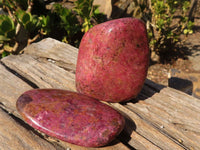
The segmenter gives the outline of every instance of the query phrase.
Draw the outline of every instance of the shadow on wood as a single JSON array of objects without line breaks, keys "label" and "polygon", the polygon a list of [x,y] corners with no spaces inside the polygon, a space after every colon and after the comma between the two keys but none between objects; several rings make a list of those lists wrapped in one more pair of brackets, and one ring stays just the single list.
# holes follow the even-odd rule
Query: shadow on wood
[{"label": "shadow on wood", "polygon": [[159,84],[156,83],[148,79],[146,79],[142,89],[141,91],[136,98],[131,100],[131,102],[136,103],[140,100],[145,100],[151,97],[155,94],[160,92],[162,89],[166,87],[166,86]]},{"label": "shadow on wood", "polygon": [[179,90],[186,93],[190,95],[192,95],[193,86],[193,82],[187,79],[184,79],[176,77],[172,77],[168,80],[168,84],[170,88],[171,87],[175,89]]},{"label": "shadow on wood", "polygon": [[134,121],[127,115],[125,113],[121,112],[123,115],[125,119],[125,127],[123,131],[122,131],[118,137],[118,139],[126,145],[129,149],[133,149],[134,150],[132,146],[130,145],[129,144],[129,143],[132,139],[131,134],[132,136],[133,130],[135,133],[136,129],[136,125]]}]

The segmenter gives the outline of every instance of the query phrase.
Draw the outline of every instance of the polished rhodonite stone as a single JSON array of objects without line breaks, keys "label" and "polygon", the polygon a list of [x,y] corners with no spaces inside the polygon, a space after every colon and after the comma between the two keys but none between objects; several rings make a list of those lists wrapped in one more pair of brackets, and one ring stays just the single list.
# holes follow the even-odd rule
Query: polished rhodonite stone
[{"label": "polished rhodonite stone", "polygon": [[118,112],[109,106],[95,99],[85,96],[81,94],[64,90],[52,89],[34,89],[26,92],[19,97],[17,101],[17,108],[20,113],[23,117],[25,121],[33,127],[47,134],[47,135],[55,137],[64,141],[78,145],[89,147],[97,147],[102,146],[107,144],[115,138],[122,130],[124,126],[124,119],[122,115]]}]

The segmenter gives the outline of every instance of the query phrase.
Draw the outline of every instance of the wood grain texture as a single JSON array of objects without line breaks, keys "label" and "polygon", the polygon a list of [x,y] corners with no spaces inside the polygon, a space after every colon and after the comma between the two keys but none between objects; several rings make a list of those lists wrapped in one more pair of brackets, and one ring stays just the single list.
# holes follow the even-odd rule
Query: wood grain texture
[{"label": "wood grain texture", "polygon": [[[1,69],[0,73],[0,77],[2,80],[1,89],[7,88],[0,96],[0,102],[2,105],[2,107],[15,115],[20,118],[21,118],[16,110],[16,106],[15,108],[17,98],[24,92],[32,88],[30,84],[34,83],[37,88],[60,88],[68,90],[75,91],[75,74],[62,68],[57,66],[54,62],[44,61],[37,57],[25,54],[22,55],[15,56],[11,55],[1,60],[4,65],[0,65]],[[98,148],[87,148],[78,146],[68,143],[57,140],[52,140],[65,149],[68,148],[80,150],[92,149],[90,150],[100,149],[104,150],[111,149],[121,150],[122,149],[129,150],[124,144],[117,140],[116,139],[112,145],[106,147]],[[13,90],[17,94],[13,96]],[[1,129],[7,125],[0,127]],[[21,137],[22,142],[24,137]],[[49,141],[51,142],[52,137]],[[24,87],[22,89],[19,87]],[[9,76],[9,78],[5,77]],[[6,78],[6,80],[3,79]],[[46,139],[49,140],[49,138]]]},{"label": "wood grain texture", "polygon": [[55,150],[59,148],[57,146],[57,148],[48,142],[36,135],[32,133],[19,124],[0,108],[0,149],[3,150]]},{"label": "wood grain texture", "polygon": [[[149,80],[146,80],[143,89],[137,98],[128,102],[122,104],[118,103],[105,103],[118,110],[126,117],[126,127],[113,143],[107,146],[99,148],[86,148],[78,146],[57,140],[51,140],[51,137],[46,139],[51,143],[55,143],[59,145],[63,148],[70,148],[74,150],[98,149],[107,150],[114,149],[118,150],[123,149],[163,149],[192,149],[196,150],[200,149],[200,134],[199,130],[200,124],[200,101],[197,99],[176,90],[156,84]],[[25,91],[34,88],[58,88],[76,91],[75,84],[75,68],[77,59],[78,49],[75,48],[67,44],[62,43],[49,38],[31,45],[25,49],[24,54],[16,56],[11,55],[1,60],[4,65],[0,65],[0,78],[1,82],[0,87],[0,106],[16,116],[20,117],[16,111],[15,105],[17,97]],[[5,125],[0,127],[5,129]],[[23,136],[19,139],[23,141]]]},{"label": "wood grain texture", "polygon": [[19,116],[19,114],[16,109],[16,101],[19,96],[24,92],[30,89],[32,89],[32,87],[30,86],[21,79],[19,78],[14,74],[8,71],[4,66],[0,64],[0,82],[1,80],[0,89],[0,103],[1,107],[4,107],[8,112],[13,113],[18,116]]},{"label": "wood grain texture", "polygon": [[31,44],[26,48],[24,50],[25,54],[29,54],[33,56],[37,56],[39,58],[45,58],[47,61],[56,63],[57,65],[62,67],[68,70],[75,70],[76,65],[77,61],[78,49],[68,44],[66,44],[50,38],[46,38],[48,39],[45,39],[40,42]]},{"label": "wood grain texture", "polygon": [[[112,103],[111,105],[115,106],[116,108],[122,112],[126,112],[126,115],[135,123],[136,127],[136,132],[137,132],[144,137],[162,149],[170,150],[173,149],[183,149],[182,147],[176,144],[170,139],[164,135],[158,130],[152,126],[142,118],[141,117],[140,115],[130,110],[122,105],[118,103]],[[134,138],[132,134],[131,137],[132,138]]]},{"label": "wood grain texture", "polygon": [[75,80],[75,74],[65,70],[64,69],[59,67],[53,63],[46,61],[48,62],[42,62],[36,58],[33,57],[29,55],[23,54],[24,55],[14,56],[12,55],[2,60],[6,65],[7,66],[17,72],[22,76],[38,86],[38,87],[43,88],[61,88],[69,90],[75,90],[75,83],[74,78]]}]

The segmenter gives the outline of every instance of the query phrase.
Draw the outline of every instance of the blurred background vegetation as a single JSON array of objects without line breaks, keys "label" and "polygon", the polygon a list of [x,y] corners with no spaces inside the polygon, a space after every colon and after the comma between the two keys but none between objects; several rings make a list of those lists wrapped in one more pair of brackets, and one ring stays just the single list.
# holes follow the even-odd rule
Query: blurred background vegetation
[{"label": "blurred background vegetation", "polygon": [[0,0],[0,6],[1,10],[0,17],[0,57],[4,57],[10,54],[18,54],[22,52],[23,48],[32,43],[47,37],[51,37],[58,40],[68,43],[76,47],[78,47],[84,33],[89,29],[95,25],[106,21],[112,19],[123,17],[134,17],[142,19],[146,23],[149,39],[150,51],[159,57],[158,62],[163,63],[172,62],[181,52],[180,48],[183,41],[179,39],[182,34],[186,36],[193,33],[193,27],[194,23],[191,14],[192,10],[191,0],[132,0],[131,4],[133,8],[130,14],[116,17],[107,17],[106,14],[100,13],[97,5],[93,5],[93,0],[73,0],[69,1],[73,7],[69,8],[62,6],[63,1],[43,0]]}]

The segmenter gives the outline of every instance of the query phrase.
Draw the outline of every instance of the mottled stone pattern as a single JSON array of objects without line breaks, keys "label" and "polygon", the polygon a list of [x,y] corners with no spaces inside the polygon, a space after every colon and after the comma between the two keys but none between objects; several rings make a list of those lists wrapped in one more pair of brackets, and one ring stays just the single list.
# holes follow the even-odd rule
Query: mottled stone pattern
[{"label": "mottled stone pattern", "polygon": [[51,136],[55,137],[64,141],[78,145],[89,147],[97,147],[105,145],[114,139],[122,130],[124,126],[124,118],[119,112],[95,99],[85,96],[81,94],[64,90],[52,89],[34,89],[26,92],[19,97],[17,101],[17,108],[20,113],[23,117],[25,121],[33,127]]},{"label": "mottled stone pattern", "polygon": [[135,97],[140,91],[142,87],[147,74],[147,72],[149,61],[149,51],[148,42],[145,24],[141,20],[132,18],[122,18],[120,19],[112,20],[95,26],[88,31],[84,36],[81,41],[79,51],[77,63],[76,74],[76,87],[79,92],[92,97],[102,100],[112,102],[118,102],[128,100]]}]

